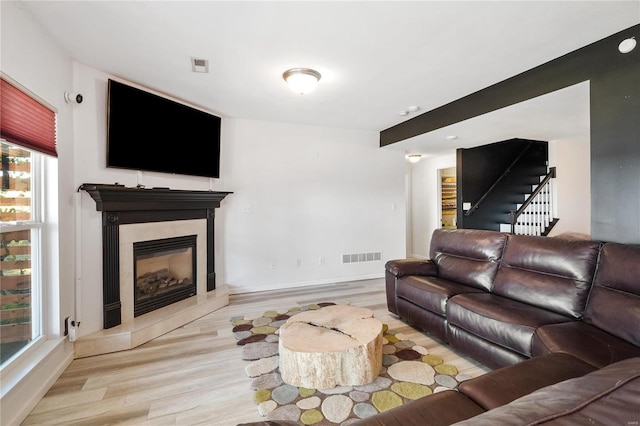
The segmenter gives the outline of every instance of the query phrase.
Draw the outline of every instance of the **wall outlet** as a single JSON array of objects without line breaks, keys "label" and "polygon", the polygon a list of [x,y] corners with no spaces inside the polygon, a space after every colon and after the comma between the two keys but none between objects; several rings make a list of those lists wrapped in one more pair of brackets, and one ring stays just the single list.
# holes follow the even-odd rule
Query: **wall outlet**
[{"label": "wall outlet", "polygon": [[76,328],[77,324],[71,316],[69,316],[65,318],[64,333],[64,335],[69,337],[69,341],[73,343],[76,339]]}]

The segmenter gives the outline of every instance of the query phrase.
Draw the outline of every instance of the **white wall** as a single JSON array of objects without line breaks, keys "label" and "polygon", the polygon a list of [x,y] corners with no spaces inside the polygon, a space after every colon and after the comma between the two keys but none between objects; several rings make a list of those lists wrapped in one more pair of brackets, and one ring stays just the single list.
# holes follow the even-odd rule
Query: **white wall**
[{"label": "white wall", "polygon": [[448,154],[424,158],[419,162],[410,165],[411,175],[411,188],[410,192],[411,200],[411,225],[408,231],[411,235],[412,247],[409,257],[429,258],[429,247],[431,236],[434,230],[441,227],[440,219],[441,211],[441,205],[439,189],[440,187],[438,171],[440,169],[456,166],[456,156],[455,151]]},{"label": "white wall", "polygon": [[549,142],[549,165],[557,167],[557,177],[555,181],[555,192],[557,216],[560,220],[552,230],[550,234],[552,236],[567,232],[591,235],[591,219],[590,154],[590,140],[563,140]]},{"label": "white wall", "polygon": [[42,282],[50,304],[44,308],[46,341],[39,341],[14,363],[3,368],[1,382],[2,390],[0,424],[7,425],[19,424],[73,359],[73,345],[60,335],[64,316],[73,314],[74,286],[74,255],[73,165],[74,161],[71,107],[64,102],[63,93],[72,87],[72,62],[18,3],[3,1],[0,5],[1,32],[0,67],[3,73],[20,84],[57,110],[57,140],[58,164],[50,170],[55,174],[58,170],[57,181],[59,192],[53,191],[46,195],[54,197],[53,203],[58,205],[60,211],[48,211],[46,220],[50,223],[51,236],[46,240],[43,253],[45,274]]},{"label": "white wall", "polygon": [[[231,191],[216,212],[216,283],[228,285],[231,293],[250,292],[384,276],[384,260],[405,256],[404,156],[401,152],[379,149],[379,133],[325,128],[239,119],[223,118],[220,179],[168,175],[144,172],[142,182],[147,187],[166,186],[176,189]],[[86,183],[119,183],[134,187],[138,182],[137,172],[106,168],[106,106],[107,74],[80,64],[74,64],[74,91],[84,94],[84,103],[75,107],[75,123],[76,157],[83,159],[75,165],[76,186]],[[84,336],[102,328],[102,293],[101,217],[89,195],[85,193],[81,195],[82,211],[82,292],[78,308],[82,323],[78,336]],[[342,254],[382,252],[382,260],[342,265]]]},{"label": "white wall", "polygon": [[[226,146],[225,176],[227,189],[234,191],[225,207],[225,252],[226,280],[232,293],[381,276],[384,271],[384,260],[404,254],[405,209],[404,204],[404,161],[402,153],[379,149],[377,132],[341,130],[246,120],[229,120],[232,144]],[[382,252],[382,261],[342,264],[342,254]]]}]

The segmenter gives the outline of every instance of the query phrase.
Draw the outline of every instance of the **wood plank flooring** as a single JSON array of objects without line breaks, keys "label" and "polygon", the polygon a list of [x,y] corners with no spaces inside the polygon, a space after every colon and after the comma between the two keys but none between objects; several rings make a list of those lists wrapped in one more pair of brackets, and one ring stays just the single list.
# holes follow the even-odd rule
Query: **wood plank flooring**
[{"label": "wood plank flooring", "polygon": [[265,420],[258,413],[250,386],[251,380],[243,371],[248,362],[241,360],[241,350],[232,334],[231,317],[246,314],[258,314],[271,309],[287,308],[322,302],[345,303],[372,309],[376,318],[388,324],[391,329],[398,330],[433,353],[440,355],[458,367],[461,372],[475,377],[489,370],[484,366],[464,357],[405,324],[387,310],[383,279],[377,279],[273,291],[231,295],[229,305],[132,350],[74,360],[69,367],[24,421],[22,425],[176,425],[180,426],[197,425],[231,426],[241,423]]}]

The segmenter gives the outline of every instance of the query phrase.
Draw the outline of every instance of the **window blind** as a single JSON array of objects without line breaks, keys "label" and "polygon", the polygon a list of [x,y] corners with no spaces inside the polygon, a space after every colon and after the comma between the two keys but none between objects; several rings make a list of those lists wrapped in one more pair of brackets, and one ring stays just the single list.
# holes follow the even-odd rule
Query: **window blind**
[{"label": "window blind", "polygon": [[45,106],[4,79],[0,77],[0,136],[12,143],[50,155],[57,157],[56,146],[56,129],[55,112]]}]

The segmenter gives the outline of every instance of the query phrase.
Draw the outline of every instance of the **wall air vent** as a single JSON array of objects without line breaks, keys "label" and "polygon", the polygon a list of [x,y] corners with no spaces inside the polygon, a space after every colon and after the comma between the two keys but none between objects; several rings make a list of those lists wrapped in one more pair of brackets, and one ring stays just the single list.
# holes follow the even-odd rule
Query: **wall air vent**
[{"label": "wall air vent", "polygon": [[365,262],[376,261],[380,261],[382,257],[380,252],[371,252],[367,253],[343,254],[342,257],[342,264],[351,263]]},{"label": "wall air vent", "polygon": [[209,60],[205,59],[192,58],[191,63],[192,61],[192,70],[193,72],[202,73],[208,73],[209,71]]}]

